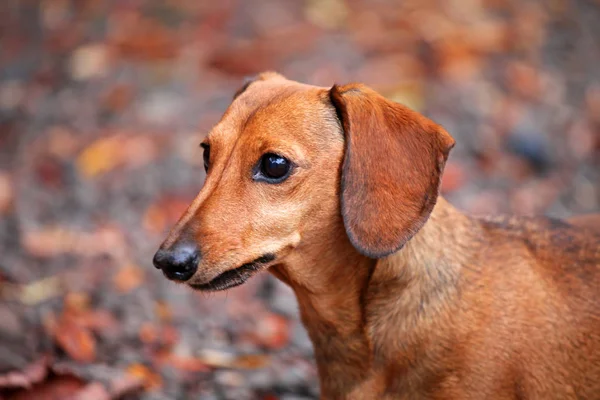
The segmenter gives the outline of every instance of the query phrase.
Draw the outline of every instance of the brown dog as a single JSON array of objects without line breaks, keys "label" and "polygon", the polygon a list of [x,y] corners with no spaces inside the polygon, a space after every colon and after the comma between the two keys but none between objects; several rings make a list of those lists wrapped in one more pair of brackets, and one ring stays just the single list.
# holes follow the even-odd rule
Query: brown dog
[{"label": "brown dog", "polygon": [[264,73],[241,89],[223,117],[203,143],[208,174],[204,187],[155,255],[154,263],[168,277],[200,290],[222,290],[242,283],[258,271],[267,269],[296,292],[303,321],[314,344],[323,399],[600,399],[600,236],[587,229],[544,218],[474,218],[462,214],[438,196],[440,178],[454,139],[442,128],[416,112],[387,100],[363,85],[354,84],[330,89],[300,84],[273,73]]}]

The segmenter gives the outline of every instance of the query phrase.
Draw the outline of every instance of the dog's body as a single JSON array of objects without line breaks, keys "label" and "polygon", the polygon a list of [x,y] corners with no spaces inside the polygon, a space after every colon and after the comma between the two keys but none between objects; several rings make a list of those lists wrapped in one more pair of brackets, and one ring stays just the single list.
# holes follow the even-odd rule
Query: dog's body
[{"label": "dog's body", "polygon": [[[363,86],[326,89],[295,83],[275,74],[265,74],[241,90],[225,116],[209,136],[213,154],[208,156],[209,175],[202,191],[164,243],[154,261],[169,276],[198,289],[219,290],[242,283],[257,270],[266,268],[293,288],[298,299],[302,320],[314,344],[323,399],[600,399],[600,236],[584,225],[595,226],[590,218],[574,221],[579,227],[555,220],[520,218],[477,219],[464,215],[438,197],[439,179],[453,140],[443,129],[416,113],[381,98]],[[283,180],[263,180],[258,171],[265,154],[284,153],[294,167]]]}]

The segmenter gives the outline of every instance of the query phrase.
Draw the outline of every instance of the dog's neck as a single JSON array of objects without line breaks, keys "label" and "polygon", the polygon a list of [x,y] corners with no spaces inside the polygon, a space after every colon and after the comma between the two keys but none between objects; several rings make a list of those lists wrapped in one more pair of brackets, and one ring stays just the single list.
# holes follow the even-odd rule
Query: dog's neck
[{"label": "dog's neck", "polygon": [[[407,321],[415,321],[414,313],[423,311],[423,306],[428,307],[424,312],[432,313],[452,296],[461,263],[460,249],[441,246],[443,237],[454,236],[460,244],[459,236],[466,234],[470,220],[451,206],[440,197],[427,223],[401,250],[384,259],[374,260],[359,255],[348,241],[335,240],[326,244],[327,248],[309,261],[305,257],[297,261],[305,264],[306,275],[293,281],[283,271],[275,270],[274,274],[289,284],[294,290],[298,299],[302,320],[313,342],[321,383],[321,390],[324,398],[352,398],[373,391],[371,384],[380,385],[369,381],[369,376],[378,363],[379,354],[385,352],[384,344],[390,333],[398,337],[410,328]],[[388,329],[377,332],[376,322],[367,320],[377,313],[368,312],[369,307],[378,303],[378,295],[382,295],[381,302],[389,302],[390,289],[397,294],[398,301],[393,306],[394,313],[398,318],[398,329]],[[373,344],[372,337],[378,337],[378,342]]]}]

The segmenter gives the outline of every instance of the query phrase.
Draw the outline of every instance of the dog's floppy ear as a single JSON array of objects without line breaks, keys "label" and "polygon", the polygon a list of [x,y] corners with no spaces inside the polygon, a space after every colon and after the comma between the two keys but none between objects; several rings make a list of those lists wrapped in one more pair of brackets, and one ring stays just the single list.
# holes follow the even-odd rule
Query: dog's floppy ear
[{"label": "dog's floppy ear", "polygon": [[454,140],[443,128],[411,109],[388,100],[374,91],[362,85],[353,84],[341,87],[334,85],[328,93],[341,122],[345,137],[345,153],[342,167],[341,186],[341,208],[346,231],[352,243],[358,251],[369,257],[380,258],[399,250],[426,222],[437,200],[441,176],[450,150],[454,145]]}]

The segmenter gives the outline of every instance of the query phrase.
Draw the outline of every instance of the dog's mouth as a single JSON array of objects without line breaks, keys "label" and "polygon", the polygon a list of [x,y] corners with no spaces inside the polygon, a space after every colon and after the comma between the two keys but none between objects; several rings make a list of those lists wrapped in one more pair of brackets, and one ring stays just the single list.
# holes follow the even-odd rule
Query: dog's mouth
[{"label": "dog's mouth", "polygon": [[275,255],[268,253],[248,263],[246,263],[234,269],[228,270],[220,274],[208,282],[199,284],[191,283],[189,285],[192,289],[203,291],[220,291],[241,285],[258,272],[263,269],[265,265],[276,259]]}]

